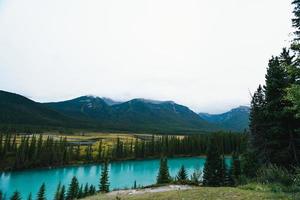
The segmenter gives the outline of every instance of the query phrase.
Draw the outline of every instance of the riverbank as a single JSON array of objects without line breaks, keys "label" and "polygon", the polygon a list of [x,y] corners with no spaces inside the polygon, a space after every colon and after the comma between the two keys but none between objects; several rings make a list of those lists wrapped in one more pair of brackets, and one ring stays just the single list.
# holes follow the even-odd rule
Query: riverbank
[{"label": "riverbank", "polygon": [[291,200],[296,198],[287,194],[281,193],[274,193],[270,191],[262,191],[248,190],[240,188],[226,187],[196,187],[181,185],[169,185],[167,186],[158,187],[152,188],[148,188],[136,190],[123,190],[115,191],[105,194],[99,194],[89,197],[85,198],[85,200],[117,200],[115,199],[124,200],[168,200],[166,199],[175,200],[196,200],[194,199],[203,200],[217,200],[215,199],[224,200],[254,200],[252,199],[261,200]]},{"label": "riverbank", "polygon": [[[80,161],[76,162],[72,162],[67,164],[48,166],[38,167],[23,168],[21,169],[5,168],[0,168],[0,173],[13,172],[19,172],[31,170],[39,170],[52,169],[56,169],[68,167],[82,167],[92,165],[99,165],[103,163],[105,161]],[[110,163],[114,163],[128,161],[139,161],[156,160],[161,158],[161,156],[150,156],[152,157],[138,158],[129,158],[113,159],[109,160]],[[192,158],[196,157],[205,159],[206,157],[206,155],[174,155],[172,156],[168,156],[169,159],[184,158]],[[232,156],[228,155],[223,156],[226,158],[232,158],[230,157]]]}]

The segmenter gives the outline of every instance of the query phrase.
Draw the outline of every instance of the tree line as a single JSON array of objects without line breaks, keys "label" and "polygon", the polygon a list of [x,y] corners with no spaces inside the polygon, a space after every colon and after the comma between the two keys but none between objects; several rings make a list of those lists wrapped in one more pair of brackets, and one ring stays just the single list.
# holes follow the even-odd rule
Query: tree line
[{"label": "tree line", "polygon": [[223,154],[230,154],[233,152],[244,152],[246,147],[247,135],[234,133],[221,133],[192,135],[186,136],[157,136],[153,135],[150,139],[141,139],[137,138],[129,141],[123,141],[118,137],[109,149],[102,140],[98,141],[97,145],[89,145],[85,146],[69,143],[65,137],[56,138],[49,136],[45,138],[43,135],[27,135],[19,136],[16,134],[0,134],[0,168],[5,169],[22,169],[38,167],[60,166],[80,162],[102,162],[107,159],[112,160],[139,159],[166,156],[191,156],[205,154],[208,148],[208,144],[211,137],[215,137],[218,149]]},{"label": "tree line", "polygon": [[[186,184],[199,185],[202,181],[204,186],[234,186],[239,178],[240,174],[240,164],[239,157],[233,156],[233,161],[231,165],[227,168],[223,157],[219,154],[215,145],[216,140],[211,139],[210,143],[210,147],[208,151],[208,157],[204,167],[203,176],[201,169],[196,168],[192,175],[189,177],[184,165],[181,166],[178,172],[175,177],[171,177],[169,172],[167,156],[160,159],[160,164],[158,174],[156,180],[156,185],[167,184],[171,183],[180,184]],[[110,191],[109,172],[108,163],[107,159],[102,165],[100,178],[99,181],[99,187],[98,191],[95,186],[87,183],[85,185],[81,184],[80,186],[78,179],[74,176],[71,181],[67,188],[59,182],[53,199],[56,200],[71,200],[84,198],[95,194],[98,192],[102,193],[106,193]],[[44,182],[40,188],[36,196],[35,200],[46,200],[46,186]],[[21,194],[16,190],[9,199],[12,200],[21,200]],[[6,198],[0,190],[0,200],[6,200]],[[27,200],[32,200],[32,194],[30,193],[27,198]],[[135,189],[137,188],[136,181],[132,188]]]}]

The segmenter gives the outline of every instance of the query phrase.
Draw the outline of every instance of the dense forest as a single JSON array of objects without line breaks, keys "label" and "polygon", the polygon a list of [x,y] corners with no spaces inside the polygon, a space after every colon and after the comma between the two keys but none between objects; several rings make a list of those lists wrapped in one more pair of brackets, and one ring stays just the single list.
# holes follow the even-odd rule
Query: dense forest
[{"label": "dense forest", "polygon": [[127,141],[123,141],[117,138],[111,147],[105,146],[101,140],[96,147],[92,145],[82,146],[71,143],[65,138],[56,139],[52,137],[45,138],[41,135],[24,135],[20,137],[10,134],[0,135],[0,167],[3,169],[21,169],[38,167],[59,166],[80,163],[101,162],[104,160],[117,160],[136,159],[151,158],[163,156],[189,156],[204,155],[207,150],[210,138],[217,137],[217,144],[219,151],[223,154],[230,154],[234,152],[245,152],[247,134],[229,133],[215,133],[213,134],[207,134],[184,136],[161,136],[153,135],[150,140],[138,139]]},{"label": "dense forest", "polygon": [[[300,191],[300,178],[300,115],[300,33],[300,0],[293,1],[295,18],[292,21],[295,29],[293,42],[289,48],[283,48],[282,52],[277,56],[273,56],[269,61],[264,85],[259,85],[257,91],[252,95],[250,118],[250,130],[246,150],[243,154],[239,156],[241,160],[241,169],[238,184],[254,183],[273,184],[272,189],[295,193]],[[207,154],[207,158],[204,170],[203,184],[209,186],[220,186],[224,185],[224,180],[228,180],[228,174],[232,173],[230,169],[224,169],[222,154],[216,147],[215,141],[211,139]],[[233,158],[233,165],[238,165]]]}]

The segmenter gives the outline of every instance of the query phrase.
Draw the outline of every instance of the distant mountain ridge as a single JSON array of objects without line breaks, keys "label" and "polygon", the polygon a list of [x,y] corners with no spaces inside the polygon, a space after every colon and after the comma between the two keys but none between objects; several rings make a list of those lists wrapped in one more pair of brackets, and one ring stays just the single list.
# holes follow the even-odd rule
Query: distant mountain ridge
[{"label": "distant mountain ridge", "polygon": [[238,107],[230,110],[230,111],[220,114],[199,113],[199,116],[203,119],[211,123],[212,123],[216,124],[225,129],[229,130],[242,131],[246,129],[248,129],[249,123],[250,107],[246,106],[240,106]]},{"label": "distant mountain ridge", "polygon": [[83,127],[85,125],[75,119],[66,116],[54,110],[50,109],[42,104],[31,100],[23,96],[16,94],[3,91],[0,90],[0,124],[24,126],[23,125],[45,126],[56,127],[76,127],[78,126]]},{"label": "distant mountain ridge", "polygon": [[5,125],[13,126],[28,125],[48,127],[79,128],[107,131],[127,131],[140,132],[163,133],[198,133],[206,131],[230,130],[235,131],[240,130],[245,126],[244,121],[239,118],[234,117],[237,110],[233,109],[229,114],[220,116],[205,114],[197,114],[185,106],[177,104],[172,101],[162,101],[143,99],[142,98],[134,99],[124,102],[115,101],[108,98],[102,98],[90,95],[86,96],[82,96],[74,99],[59,102],[41,103],[36,102],[20,95],[2,91],[0,91],[0,126]]},{"label": "distant mountain ridge", "polygon": [[171,101],[159,101],[143,99],[134,99],[121,103],[108,105],[101,97],[84,96],[75,99],[61,102],[51,103],[45,103],[46,106],[67,116],[81,120],[97,122],[97,125],[103,129],[127,130],[138,131],[148,130],[151,131],[175,132],[182,131],[190,132],[195,131],[206,131],[213,130],[214,126],[202,119],[187,107],[175,103]]}]

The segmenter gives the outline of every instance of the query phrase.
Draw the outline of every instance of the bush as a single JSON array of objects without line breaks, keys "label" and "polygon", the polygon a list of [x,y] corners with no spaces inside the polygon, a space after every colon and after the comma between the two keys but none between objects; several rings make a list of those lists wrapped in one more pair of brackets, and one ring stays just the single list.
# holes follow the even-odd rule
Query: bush
[{"label": "bush", "polygon": [[269,166],[265,166],[259,169],[257,173],[257,178],[258,182],[267,184],[272,183],[277,183],[281,184],[285,186],[289,186],[294,184],[294,179],[295,176],[290,172],[287,169],[279,167],[275,165],[267,165]]}]

